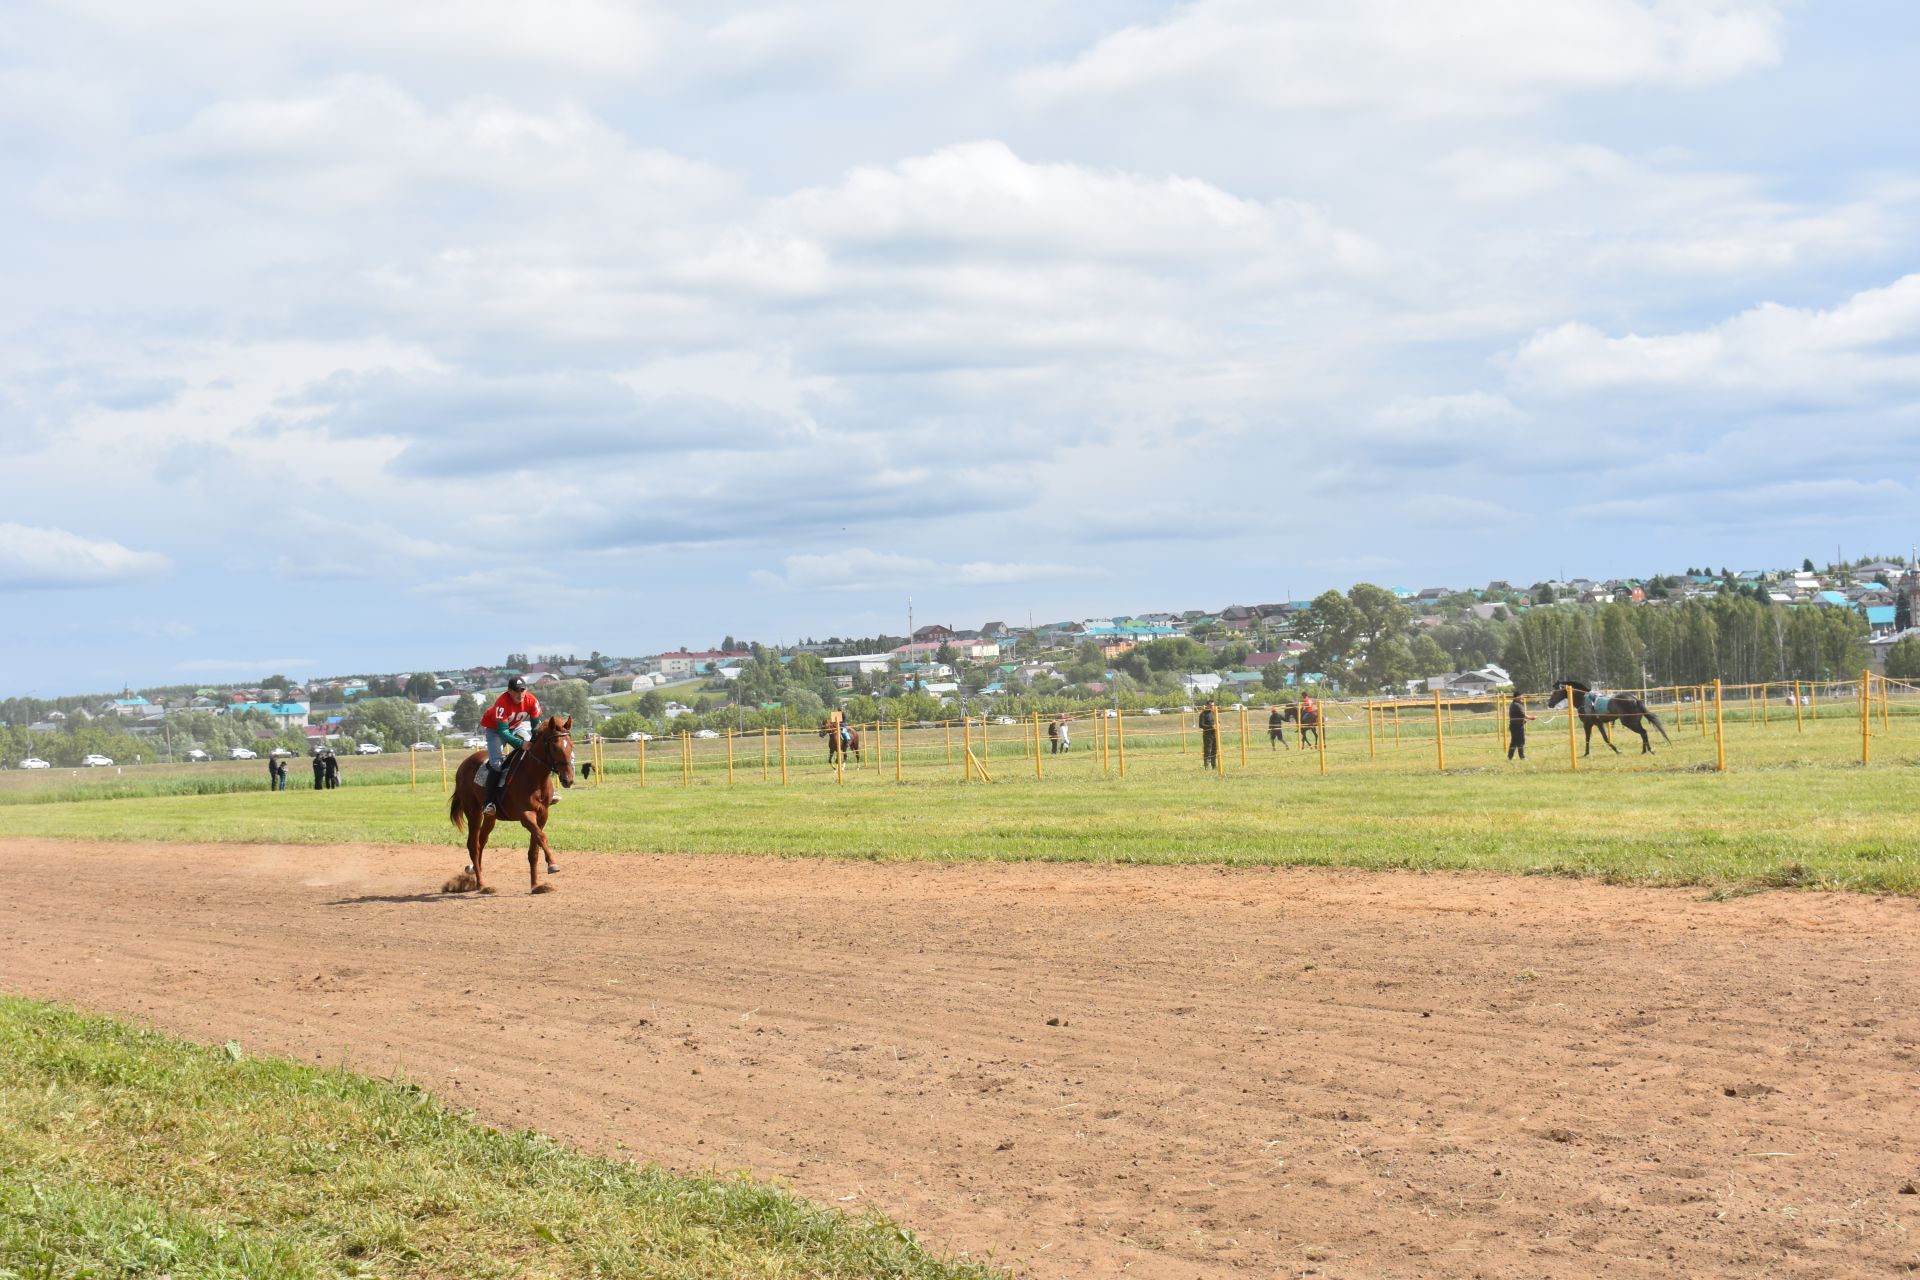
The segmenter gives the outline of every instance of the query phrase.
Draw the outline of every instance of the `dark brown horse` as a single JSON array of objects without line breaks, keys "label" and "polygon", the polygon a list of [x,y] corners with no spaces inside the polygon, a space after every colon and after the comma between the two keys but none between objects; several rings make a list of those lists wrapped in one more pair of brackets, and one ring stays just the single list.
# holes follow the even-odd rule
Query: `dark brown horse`
[{"label": "dark brown horse", "polygon": [[846,726],[844,740],[833,721],[822,722],[817,735],[827,740],[828,762],[833,764],[837,755],[844,749],[847,757],[855,761],[863,761],[861,737],[858,730],[850,725]]},{"label": "dark brown horse", "polygon": [[543,829],[554,798],[553,779],[557,777],[562,786],[571,787],[574,781],[571,717],[552,716],[540,726],[508,774],[493,815],[482,813],[487,789],[477,781],[486,753],[475,752],[459,765],[448,814],[455,829],[465,828],[473,888],[484,894],[495,890],[484,884],[482,862],[485,846],[497,820],[517,821],[529,832],[528,863],[532,893],[553,892],[553,885],[540,881],[539,870],[543,853],[549,870],[553,870],[553,853]]},{"label": "dark brown horse", "polygon": [[1650,737],[1640,723],[1644,719],[1660,732],[1664,741],[1672,742],[1659,718],[1636,695],[1622,694],[1595,695],[1587,684],[1564,679],[1556,683],[1547,705],[1551,709],[1571,699],[1585,730],[1585,754],[1590,754],[1593,729],[1599,728],[1603,741],[1617,754],[1619,749],[1612,741],[1607,727],[1609,721],[1617,721],[1642,738],[1642,754],[1653,754]]},{"label": "dark brown horse", "polygon": [[1317,746],[1320,731],[1321,713],[1319,706],[1305,707],[1298,703],[1290,702],[1285,705],[1283,713],[1283,720],[1299,724],[1300,743],[1303,748],[1307,745],[1309,732],[1313,735]]}]

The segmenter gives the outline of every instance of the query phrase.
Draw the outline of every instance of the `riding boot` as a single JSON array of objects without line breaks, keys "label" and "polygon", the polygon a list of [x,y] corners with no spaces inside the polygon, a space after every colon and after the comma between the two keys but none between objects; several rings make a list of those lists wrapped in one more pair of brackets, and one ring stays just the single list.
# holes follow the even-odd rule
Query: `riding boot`
[{"label": "riding boot", "polygon": [[483,814],[494,815],[497,811],[497,803],[504,779],[505,767],[503,765],[491,771],[486,790],[486,797],[483,809]]}]

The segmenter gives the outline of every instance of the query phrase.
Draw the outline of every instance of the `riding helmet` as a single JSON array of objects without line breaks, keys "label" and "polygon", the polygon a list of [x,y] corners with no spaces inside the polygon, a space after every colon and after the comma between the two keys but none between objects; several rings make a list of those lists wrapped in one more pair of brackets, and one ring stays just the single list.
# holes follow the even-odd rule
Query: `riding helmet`
[{"label": "riding helmet", "polygon": [[516,693],[524,692],[527,688],[527,683],[523,677],[517,675],[510,678],[507,687],[508,691]]}]

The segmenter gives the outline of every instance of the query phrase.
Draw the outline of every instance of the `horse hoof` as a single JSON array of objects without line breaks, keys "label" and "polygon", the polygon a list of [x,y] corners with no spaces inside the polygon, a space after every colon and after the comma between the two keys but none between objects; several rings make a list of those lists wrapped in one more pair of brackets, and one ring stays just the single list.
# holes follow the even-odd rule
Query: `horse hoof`
[{"label": "horse hoof", "polygon": [[497,893],[496,887],[492,886],[481,886],[477,892],[483,895],[492,895]]},{"label": "horse hoof", "polygon": [[550,875],[556,874],[561,870],[557,865],[549,863],[546,867],[546,873]]},{"label": "horse hoof", "polygon": [[543,882],[532,887],[531,893],[540,894],[551,893],[556,891],[555,887],[549,883]]}]

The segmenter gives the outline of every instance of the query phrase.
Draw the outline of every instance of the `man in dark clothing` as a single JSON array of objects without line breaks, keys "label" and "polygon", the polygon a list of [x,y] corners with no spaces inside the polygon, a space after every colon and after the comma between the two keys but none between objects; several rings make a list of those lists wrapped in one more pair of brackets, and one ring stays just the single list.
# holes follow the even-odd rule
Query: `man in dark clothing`
[{"label": "man in dark clothing", "polygon": [[334,753],[328,752],[325,758],[326,789],[336,789],[340,784],[340,776],[338,759]]},{"label": "man in dark clothing", "polygon": [[1215,702],[1209,701],[1200,712],[1198,722],[1201,734],[1203,759],[1203,768],[1217,768],[1219,761],[1218,717]]},{"label": "man in dark clothing", "polygon": [[322,753],[316,752],[312,758],[313,790],[323,790],[325,785],[326,765]]},{"label": "man in dark clothing", "polygon": [[1060,734],[1061,725],[1058,716],[1050,718],[1048,725],[1048,733],[1051,749],[1051,754],[1057,754],[1061,751]]},{"label": "man in dark clothing", "polygon": [[268,762],[270,790],[277,791],[281,789],[281,779],[280,764],[278,758],[270,754]]},{"label": "man in dark clothing", "polygon": [[1276,703],[1270,710],[1268,726],[1270,749],[1277,749],[1277,745],[1291,745],[1287,742],[1283,709]]},{"label": "man in dark clothing", "polygon": [[1511,699],[1508,712],[1509,726],[1509,746],[1507,757],[1510,761],[1517,758],[1525,760],[1525,752],[1526,725],[1535,718],[1526,712],[1523,695],[1516,694]]}]

